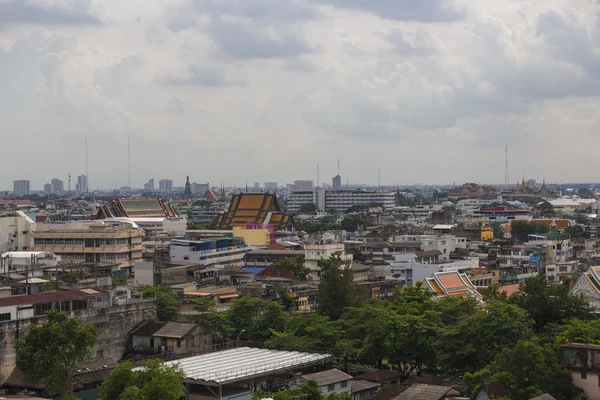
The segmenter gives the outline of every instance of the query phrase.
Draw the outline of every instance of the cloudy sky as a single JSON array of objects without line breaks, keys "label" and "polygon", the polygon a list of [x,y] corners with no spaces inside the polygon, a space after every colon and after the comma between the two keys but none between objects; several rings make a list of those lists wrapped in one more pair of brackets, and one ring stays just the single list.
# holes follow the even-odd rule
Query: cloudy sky
[{"label": "cloudy sky", "polygon": [[15,178],[31,179],[34,190],[54,177],[65,179],[85,172],[85,137],[88,141],[90,185],[107,189],[127,184],[127,141],[130,134],[133,186],[140,187],[148,178],[171,178],[181,185],[187,173],[193,181],[215,184],[316,179],[316,164],[320,164],[322,182],[336,174],[339,156],[343,181],[377,183],[377,170],[381,167],[382,183],[461,183],[467,181],[498,183],[504,182],[504,145],[508,144],[511,182],[523,175],[553,182],[598,181],[600,133],[600,6],[593,0],[153,0],[0,0],[0,130],[1,134],[0,187],[10,189]]}]

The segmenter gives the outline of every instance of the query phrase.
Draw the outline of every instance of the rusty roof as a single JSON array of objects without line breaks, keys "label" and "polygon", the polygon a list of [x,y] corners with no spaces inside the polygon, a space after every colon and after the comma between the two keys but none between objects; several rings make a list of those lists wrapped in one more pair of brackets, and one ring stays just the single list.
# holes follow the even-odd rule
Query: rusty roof
[{"label": "rusty roof", "polygon": [[74,290],[66,291],[48,292],[36,294],[20,296],[12,296],[4,298],[0,298],[0,307],[13,306],[19,305],[43,303],[55,301],[95,296],[109,294],[107,291],[99,289],[86,289],[82,290]]}]

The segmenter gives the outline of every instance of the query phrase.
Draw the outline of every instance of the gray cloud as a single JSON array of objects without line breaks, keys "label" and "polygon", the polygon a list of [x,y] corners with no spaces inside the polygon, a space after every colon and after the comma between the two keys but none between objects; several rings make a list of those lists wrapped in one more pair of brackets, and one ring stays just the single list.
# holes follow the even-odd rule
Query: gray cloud
[{"label": "gray cloud", "polygon": [[186,74],[176,76],[172,74],[163,80],[169,84],[185,84],[211,87],[215,87],[233,85],[242,83],[241,79],[232,79],[227,77],[223,69],[219,69],[215,67],[198,65],[190,65]]},{"label": "gray cloud", "polygon": [[72,25],[95,24],[100,22],[98,18],[92,13],[89,1],[85,0],[72,0],[58,3],[54,3],[19,0],[5,0],[0,3],[0,27],[12,24],[16,24],[20,23],[42,25]]},{"label": "gray cloud", "polygon": [[466,18],[466,11],[458,6],[451,0],[348,0],[310,0],[316,3],[329,4],[339,8],[359,10],[372,13],[381,18],[394,20],[407,21],[438,22],[454,21]]}]

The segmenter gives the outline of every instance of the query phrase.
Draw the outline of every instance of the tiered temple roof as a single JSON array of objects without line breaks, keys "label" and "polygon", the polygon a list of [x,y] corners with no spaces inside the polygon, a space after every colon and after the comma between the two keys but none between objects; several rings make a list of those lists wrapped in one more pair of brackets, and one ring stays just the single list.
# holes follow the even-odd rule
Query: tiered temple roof
[{"label": "tiered temple roof", "polygon": [[100,207],[95,219],[116,218],[170,218],[179,217],[177,211],[170,205],[157,198],[147,199],[120,199],[118,198],[109,204]]},{"label": "tiered temple roof", "polygon": [[580,276],[575,284],[570,290],[569,294],[574,295],[579,295],[584,297],[590,305],[593,311],[600,314],[600,266],[593,266]]},{"label": "tiered temple roof", "polygon": [[234,227],[245,226],[249,223],[260,225],[271,225],[277,230],[289,230],[293,228],[294,224],[293,218],[282,211],[275,194],[265,193],[241,193],[233,196],[228,212],[220,216],[217,223],[219,229],[231,229]]},{"label": "tiered temple roof", "polygon": [[439,300],[448,296],[471,297],[477,298],[478,302],[483,303],[483,299],[481,294],[477,290],[466,274],[455,271],[449,272],[435,272],[432,278],[427,278],[426,282],[429,288]]}]

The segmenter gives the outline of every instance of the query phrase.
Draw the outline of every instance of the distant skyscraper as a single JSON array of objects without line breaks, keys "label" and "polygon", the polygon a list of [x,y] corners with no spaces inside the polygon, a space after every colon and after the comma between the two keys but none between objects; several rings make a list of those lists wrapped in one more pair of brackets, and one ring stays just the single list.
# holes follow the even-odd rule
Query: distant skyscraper
[{"label": "distant skyscraper", "polygon": [[295,182],[294,180],[293,190],[312,190],[314,186],[314,182],[313,181],[303,180],[296,180]]},{"label": "distant skyscraper", "polygon": [[51,194],[52,192],[52,185],[48,183],[44,185],[44,193],[47,194]]},{"label": "distant skyscraper", "polygon": [[150,190],[150,191],[154,190],[154,178],[152,178],[144,185],[144,189],[146,190]]},{"label": "distant skyscraper", "polygon": [[332,186],[334,190],[341,190],[342,186],[342,182],[341,177],[340,175],[337,175],[333,177],[332,182]]},{"label": "distant skyscraper", "polygon": [[56,178],[55,178],[51,180],[51,193],[59,195],[63,193],[64,191],[64,182]]},{"label": "distant skyscraper", "polygon": [[260,183],[256,182],[254,184],[254,191],[258,191],[256,192],[260,191]]},{"label": "distant skyscraper", "polygon": [[88,188],[87,177],[86,175],[81,175],[77,177],[77,180],[76,191],[80,193],[84,193],[88,192]]},{"label": "distant skyscraper", "polygon": [[13,182],[14,186],[14,191],[13,189],[14,194],[19,195],[17,196],[29,195],[30,193],[30,181],[28,180],[17,180]]},{"label": "distant skyscraper", "polygon": [[534,189],[537,187],[537,183],[536,179],[528,179],[527,184],[529,188]]},{"label": "distant skyscraper", "polygon": [[265,182],[264,186],[266,191],[276,191],[278,188],[278,183],[276,182]]},{"label": "distant skyscraper", "polygon": [[169,191],[173,189],[173,181],[169,179],[163,179],[159,181],[159,189],[165,191]]}]

